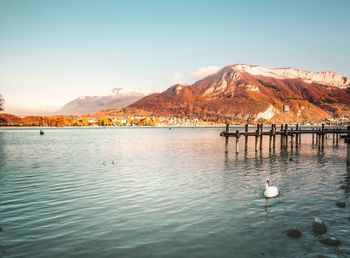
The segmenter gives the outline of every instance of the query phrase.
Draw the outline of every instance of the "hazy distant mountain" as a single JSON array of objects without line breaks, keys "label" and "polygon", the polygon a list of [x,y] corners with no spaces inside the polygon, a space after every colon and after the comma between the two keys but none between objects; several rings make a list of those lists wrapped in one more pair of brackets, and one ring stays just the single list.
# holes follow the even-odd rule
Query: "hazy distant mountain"
[{"label": "hazy distant mountain", "polygon": [[[235,121],[239,122],[254,121],[261,119],[278,122],[291,121],[301,122],[316,121],[334,116],[343,116],[350,117],[350,79],[333,72],[313,72],[291,68],[281,68],[271,69],[260,66],[236,64],[225,67],[216,73],[196,82],[190,86],[180,85],[175,85],[163,92],[152,94],[141,99],[130,106],[152,112],[156,115],[187,117],[195,117],[215,121]],[[287,114],[282,111],[284,104],[289,104],[290,110]]]},{"label": "hazy distant mountain", "polygon": [[114,88],[109,96],[82,96],[70,102],[63,106],[60,110],[54,113],[63,115],[76,114],[87,114],[107,109],[120,108],[126,107],[131,104],[145,96],[145,94],[139,91],[135,90],[131,90],[119,88]]}]

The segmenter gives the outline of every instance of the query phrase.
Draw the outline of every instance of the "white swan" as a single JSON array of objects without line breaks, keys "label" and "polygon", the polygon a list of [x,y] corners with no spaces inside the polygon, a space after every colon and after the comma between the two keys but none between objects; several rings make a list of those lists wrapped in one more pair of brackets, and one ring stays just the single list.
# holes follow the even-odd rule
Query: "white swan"
[{"label": "white swan", "polygon": [[277,197],[279,193],[278,194],[278,190],[277,187],[273,186],[269,186],[269,179],[266,180],[264,195],[266,198],[270,198]]}]

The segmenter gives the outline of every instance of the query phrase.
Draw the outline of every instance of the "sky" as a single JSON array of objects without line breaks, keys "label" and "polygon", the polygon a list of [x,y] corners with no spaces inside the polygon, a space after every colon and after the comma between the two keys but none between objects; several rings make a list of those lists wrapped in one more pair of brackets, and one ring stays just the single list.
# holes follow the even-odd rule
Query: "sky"
[{"label": "sky", "polygon": [[5,112],[20,115],[50,112],[80,96],[108,95],[114,87],[144,90],[148,92],[161,91],[176,83],[190,84],[224,66],[239,63],[262,65],[268,67],[293,67],[316,71],[334,71],[350,77],[350,21],[348,13],[350,9],[350,0],[310,0],[306,1],[254,0],[241,1],[227,0],[104,0],[100,1],[80,0],[0,0],[0,93],[5,99]]}]

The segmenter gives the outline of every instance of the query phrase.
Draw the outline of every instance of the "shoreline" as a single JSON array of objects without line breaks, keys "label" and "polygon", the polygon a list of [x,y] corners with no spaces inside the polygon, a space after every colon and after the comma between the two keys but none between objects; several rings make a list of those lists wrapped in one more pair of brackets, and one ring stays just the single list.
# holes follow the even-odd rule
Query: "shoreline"
[{"label": "shoreline", "polygon": [[[17,129],[21,130],[22,128],[23,130],[30,129],[38,129],[36,130],[45,129],[129,129],[136,128],[134,129],[147,128],[145,129],[154,128],[163,128],[161,129],[179,128],[225,128],[226,125],[222,124],[224,125],[205,125],[183,126],[179,125],[159,126],[65,126],[61,127],[49,126],[0,126],[0,130],[4,130],[8,129],[12,130]],[[317,127],[322,126],[322,124],[299,124],[300,127]],[[240,128],[245,127],[245,124],[230,124],[230,128]],[[346,125],[324,125],[327,127],[343,127]],[[252,127],[256,127],[256,125],[254,124],[250,124],[247,126]],[[267,124],[263,126],[272,126],[269,124]],[[276,124],[276,126],[279,126],[283,124],[281,124]],[[296,125],[296,123],[294,124],[288,124],[291,125]]]},{"label": "shoreline", "polygon": [[[59,127],[39,126],[0,126],[0,130],[9,129],[39,129],[37,130],[44,129],[116,129],[120,128],[118,129],[147,128],[162,128],[166,129],[171,128],[225,128],[225,125],[220,125],[216,126],[69,126]],[[231,127],[244,127],[244,125],[231,125]]]}]

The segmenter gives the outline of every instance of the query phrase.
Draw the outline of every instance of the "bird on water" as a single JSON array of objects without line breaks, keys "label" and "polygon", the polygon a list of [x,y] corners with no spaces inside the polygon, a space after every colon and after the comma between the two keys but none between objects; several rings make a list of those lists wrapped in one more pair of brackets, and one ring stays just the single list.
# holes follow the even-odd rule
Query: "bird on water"
[{"label": "bird on water", "polygon": [[269,182],[270,184],[269,179],[267,179],[265,184],[265,188],[264,195],[266,198],[273,198],[278,196],[279,192],[278,193],[278,188],[275,186],[271,186],[270,187]]}]

